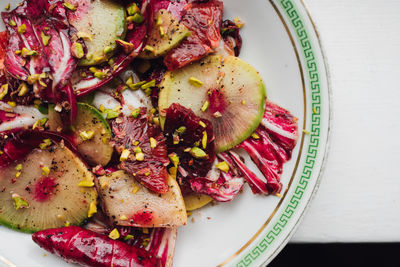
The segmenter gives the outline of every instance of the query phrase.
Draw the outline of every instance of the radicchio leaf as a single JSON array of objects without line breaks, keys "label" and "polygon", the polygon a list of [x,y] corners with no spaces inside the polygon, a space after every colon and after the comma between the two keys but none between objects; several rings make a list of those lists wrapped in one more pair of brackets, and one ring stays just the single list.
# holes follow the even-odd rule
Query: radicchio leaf
[{"label": "radicchio leaf", "polygon": [[245,149],[259,169],[266,178],[266,182],[254,175],[243,163],[236,154],[232,153],[231,154],[236,163],[242,171],[251,187],[254,193],[271,194],[275,194],[280,192],[282,188],[280,180],[284,163],[290,160],[292,151],[297,143],[298,133],[297,119],[288,111],[271,102],[267,101],[265,113],[261,124],[255,132],[253,136],[241,143],[238,147]]},{"label": "radicchio leaf", "polygon": [[[193,191],[200,194],[205,194],[210,196],[216,200],[222,202],[227,202],[232,200],[241,191],[245,181],[241,172],[240,168],[237,168],[231,156],[227,153],[220,153],[217,158],[212,169],[205,178],[199,178],[190,180],[189,182]],[[229,171],[225,172],[217,169],[215,165],[222,162],[226,162],[229,166]]]}]

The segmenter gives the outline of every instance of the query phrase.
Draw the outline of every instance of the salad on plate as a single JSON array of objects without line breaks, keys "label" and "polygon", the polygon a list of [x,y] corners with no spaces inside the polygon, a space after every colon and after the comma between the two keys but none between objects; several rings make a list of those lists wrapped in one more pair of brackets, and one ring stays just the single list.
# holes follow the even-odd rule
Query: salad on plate
[{"label": "salad on plate", "polygon": [[[284,162],[289,161],[298,138],[297,118],[287,110],[268,100],[263,79],[253,66],[239,58],[242,42],[240,31],[245,24],[237,18],[230,20],[223,17],[223,0],[25,0],[12,10],[9,5],[1,14],[6,30],[0,33],[0,224],[15,230],[32,234],[32,240],[42,248],[61,257],[66,261],[86,266],[172,266],[178,227],[184,227],[191,212],[212,203],[232,201],[248,184],[254,194],[279,195],[282,189],[281,177]],[[245,150],[263,175],[259,177],[246,166],[238,150]]]}]

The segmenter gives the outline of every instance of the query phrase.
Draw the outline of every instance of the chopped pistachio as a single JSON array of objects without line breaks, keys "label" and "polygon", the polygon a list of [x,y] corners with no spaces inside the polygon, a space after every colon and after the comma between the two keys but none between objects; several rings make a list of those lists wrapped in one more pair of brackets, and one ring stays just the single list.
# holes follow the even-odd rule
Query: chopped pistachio
[{"label": "chopped pistachio", "polygon": [[238,28],[241,28],[245,25],[244,24],[238,17],[235,17],[234,20],[234,22]]},{"label": "chopped pistachio", "polygon": [[17,178],[19,178],[22,173],[20,172],[22,171],[18,171],[15,176]]},{"label": "chopped pistachio", "polygon": [[163,17],[159,16],[157,17],[155,22],[156,26],[159,26],[163,23],[162,18]]},{"label": "chopped pistachio", "polygon": [[133,186],[132,193],[135,194],[139,191],[140,187],[139,189],[139,185],[138,187],[135,183]]},{"label": "chopped pistachio", "polygon": [[80,38],[81,38],[85,40],[92,40],[93,36],[93,35],[90,34],[85,32],[80,31],[77,33],[77,37]]},{"label": "chopped pistachio", "polygon": [[313,114],[317,114],[317,109],[314,107],[312,111],[313,111]]},{"label": "chopped pistachio", "polygon": [[202,106],[201,109],[202,112],[206,112],[208,109],[210,105],[210,103],[207,99]]},{"label": "chopped pistachio", "polygon": [[88,213],[88,217],[90,218],[95,214],[97,213],[97,203],[96,201],[92,201],[90,204]]},{"label": "chopped pistachio", "polygon": [[9,19],[9,25],[13,27],[15,27],[17,25],[15,21],[11,19],[10,21]]},{"label": "chopped pistachio", "polygon": [[126,81],[126,85],[132,90],[136,90],[140,88],[140,87],[146,83],[146,81],[142,81],[137,83],[133,83],[133,78],[131,77]]},{"label": "chopped pistachio", "polygon": [[144,91],[144,92],[146,96],[150,96],[152,93],[152,89],[150,88],[146,88]]},{"label": "chopped pistachio", "polygon": [[10,8],[10,3],[8,3],[5,8],[6,11],[7,9],[7,12]]},{"label": "chopped pistachio", "polygon": [[153,123],[158,126],[160,125],[160,122],[159,117],[154,117],[153,119]]},{"label": "chopped pistachio", "polygon": [[207,132],[205,130],[203,133],[202,141],[202,145],[203,149],[206,149],[208,140]]},{"label": "chopped pistachio", "polygon": [[73,56],[79,59],[83,58],[85,54],[83,48],[82,44],[78,42],[74,42],[71,47],[71,52]]},{"label": "chopped pistachio", "polygon": [[121,215],[119,219],[123,221],[129,220],[127,219],[129,218],[125,215],[122,215],[122,217]]},{"label": "chopped pistachio", "polygon": [[95,133],[94,131],[90,130],[88,131],[81,131],[79,134],[83,141],[89,140],[93,138]]},{"label": "chopped pistachio", "polygon": [[131,114],[134,118],[137,118],[140,114],[140,108],[136,108],[138,109],[133,110]]},{"label": "chopped pistachio", "polygon": [[143,152],[142,151],[142,149],[138,146],[134,148],[134,152],[137,153]]},{"label": "chopped pistachio", "polygon": [[257,133],[253,133],[251,136],[252,138],[258,140],[256,139],[260,139],[260,137]]},{"label": "chopped pistachio", "polygon": [[17,105],[15,101],[9,101],[6,103],[12,107],[16,107],[16,105]]},{"label": "chopped pistachio", "polygon": [[20,84],[18,88],[18,96],[23,96],[27,94],[29,90],[28,85],[27,87],[26,82],[25,84],[24,82]]},{"label": "chopped pistachio", "polygon": [[41,37],[43,45],[46,46],[48,45],[51,38],[51,36],[49,36],[45,35],[42,31],[41,33]]},{"label": "chopped pistachio", "polygon": [[219,163],[216,165],[216,169],[217,168],[222,171],[226,173],[229,171],[229,166],[227,162],[225,161],[223,161]]},{"label": "chopped pistachio", "polygon": [[116,111],[111,109],[107,109],[103,112],[106,114],[106,118],[109,119],[113,119],[118,117],[120,113],[120,111]]},{"label": "chopped pistachio", "polygon": [[[33,74],[29,76],[28,77],[27,82],[31,85],[32,85],[38,81],[39,79],[40,74]],[[26,87],[26,84],[25,85]]]},{"label": "chopped pistachio", "polygon": [[19,26],[17,31],[18,31],[19,34],[24,34],[26,31],[26,26],[27,25],[23,24]]},{"label": "chopped pistachio", "polygon": [[14,20],[10,19],[10,22],[9,20],[8,24],[13,27],[17,26],[17,24]]},{"label": "chopped pistachio", "polygon": [[22,164],[18,164],[15,168],[15,170],[19,171],[22,170]]},{"label": "chopped pistachio", "polygon": [[176,128],[176,132],[180,135],[185,133],[186,129],[186,127],[184,126],[179,127],[177,130]]},{"label": "chopped pistachio", "polygon": [[123,48],[125,54],[130,54],[135,48],[133,44],[129,42],[124,41],[119,39],[118,39],[114,41],[116,42],[116,43]]},{"label": "chopped pistachio", "polygon": [[29,204],[25,198],[15,193],[11,195],[14,202],[15,208],[17,210],[21,209],[22,208],[29,208]]},{"label": "chopped pistachio", "polygon": [[124,238],[125,242],[126,241],[133,239],[135,237],[132,235],[126,235]]},{"label": "chopped pistachio", "polygon": [[189,153],[195,158],[199,159],[203,159],[208,157],[208,156],[205,151],[197,147],[193,147],[190,151]]},{"label": "chopped pistachio", "polygon": [[68,221],[66,221],[64,225],[66,227],[68,227],[72,224]]},{"label": "chopped pistachio", "polygon": [[156,148],[157,144],[156,138],[155,140],[153,137],[150,137],[150,147],[152,148]]},{"label": "chopped pistachio", "polygon": [[8,84],[5,84],[1,86],[0,89],[0,100],[1,100],[7,95],[9,86]]},{"label": "chopped pistachio", "polygon": [[43,74],[42,72],[39,76],[39,84],[43,86],[43,87],[47,87],[47,84],[42,81],[42,79],[46,79],[47,78],[47,74],[43,72]]},{"label": "chopped pistachio", "polygon": [[201,126],[204,128],[206,128],[206,124],[202,121],[200,121],[199,124]]},{"label": "chopped pistachio", "polygon": [[52,143],[50,139],[44,139],[42,143],[40,144],[39,145],[40,149],[44,149],[51,145],[51,143]]},{"label": "chopped pistachio", "polygon": [[22,47],[21,53],[22,57],[33,56],[34,56],[38,55],[37,51],[33,50],[30,50],[24,47],[23,49]]},{"label": "chopped pistachio", "polygon": [[64,1],[63,5],[68,9],[72,11],[75,11],[76,9],[75,5],[73,5],[73,4],[66,1]]},{"label": "chopped pistachio", "polygon": [[117,229],[116,228],[114,229],[110,232],[109,237],[111,239],[116,240],[120,238],[120,235]]},{"label": "chopped pistachio", "polygon": [[302,132],[307,135],[309,135],[311,133],[305,129],[303,129]]},{"label": "chopped pistachio", "polygon": [[84,181],[80,181],[78,184],[79,187],[85,187],[89,188],[94,186],[94,182],[92,181],[86,180],[82,180]]},{"label": "chopped pistachio", "polygon": [[246,105],[246,101],[244,100],[242,100],[241,103],[242,105]]},{"label": "chopped pistachio", "polygon": [[143,15],[139,13],[135,13],[133,16],[132,22],[137,23],[135,24],[139,24],[143,22],[144,21],[144,17]]},{"label": "chopped pistachio", "polygon": [[138,153],[136,153],[135,157],[137,161],[143,161],[145,156],[144,153],[140,152]]},{"label": "chopped pistachio", "polygon": [[108,46],[104,48],[104,54],[108,54],[113,52],[114,51],[114,47],[112,46]]},{"label": "chopped pistachio", "polygon": [[35,122],[33,126],[32,125],[32,129],[36,129],[37,127],[41,127],[46,123],[48,119],[46,118],[42,118],[44,119],[41,119]]},{"label": "chopped pistachio", "polygon": [[41,168],[42,170],[42,175],[46,176],[49,175],[50,171],[49,167],[45,166]]},{"label": "chopped pistachio", "polygon": [[136,3],[132,3],[134,4],[129,5],[127,8],[128,15],[133,15],[139,12],[140,12],[140,10],[138,6],[137,7]]},{"label": "chopped pistachio", "polygon": [[154,47],[150,46],[151,45],[147,45],[144,47],[144,51],[147,52],[151,52],[151,53],[155,51]]},{"label": "chopped pistachio", "polygon": [[189,82],[193,85],[197,87],[201,87],[203,84],[203,82],[198,79],[194,77],[190,77],[189,80]]},{"label": "chopped pistachio", "polygon": [[130,151],[128,149],[124,149],[121,154],[120,159],[120,161],[125,161],[129,158],[130,154]]},{"label": "chopped pistachio", "polygon": [[145,176],[149,176],[151,173],[151,171],[148,171],[144,173]]},{"label": "chopped pistachio", "polygon": [[161,25],[159,28],[159,33],[161,38],[164,38],[165,36],[165,31],[163,27]]},{"label": "chopped pistachio", "polygon": [[17,55],[19,55],[23,52],[20,50],[15,50],[15,52],[13,52]]},{"label": "chopped pistachio", "polygon": [[142,85],[141,88],[143,90],[145,90],[149,88],[157,86],[156,85],[156,80],[154,79]]},{"label": "chopped pistachio", "polygon": [[97,72],[99,70],[95,67],[91,67],[90,66],[89,71],[93,73],[93,74]]},{"label": "chopped pistachio", "polygon": [[170,159],[171,163],[173,163],[174,166],[177,167],[180,161],[180,160],[177,154],[176,153],[172,153],[168,155],[169,159]]},{"label": "chopped pistachio", "polygon": [[173,136],[173,144],[175,145],[179,144],[180,140],[179,135],[175,134]]}]

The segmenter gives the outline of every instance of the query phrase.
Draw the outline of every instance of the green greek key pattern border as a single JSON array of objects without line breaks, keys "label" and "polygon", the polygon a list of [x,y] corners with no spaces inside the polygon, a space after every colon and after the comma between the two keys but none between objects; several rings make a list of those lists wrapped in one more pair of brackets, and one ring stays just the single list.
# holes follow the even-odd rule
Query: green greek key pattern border
[{"label": "green greek key pattern border", "polygon": [[309,81],[310,81],[311,97],[312,108],[314,112],[312,112],[310,133],[309,138],[309,144],[306,152],[306,156],[301,176],[297,184],[291,185],[296,187],[293,193],[288,204],[280,215],[278,214],[279,218],[270,231],[261,239],[259,239],[255,247],[250,250],[248,254],[241,256],[243,257],[236,266],[241,267],[248,266],[268,249],[268,248],[281,233],[289,221],[293,217],[300,202],[302,201],[303,195],[307,188],[312,175],[315,162],[317,157],[320,140],[321,118],[321,99],[319,73],[314,53],[304,21],[299,14],[298,10],[292,0],[279,0],[279,4],[286,14],[295,30],[296,37],[302,49]]}]

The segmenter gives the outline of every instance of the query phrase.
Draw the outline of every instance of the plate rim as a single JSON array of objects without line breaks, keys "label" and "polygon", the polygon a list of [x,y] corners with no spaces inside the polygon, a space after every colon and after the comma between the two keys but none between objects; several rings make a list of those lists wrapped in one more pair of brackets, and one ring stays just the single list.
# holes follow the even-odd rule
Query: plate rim
[{"label": "plate rim", "polygon": [[[303,0],[267,0],[274,8],[278,16],[282,16],[281,22],[287,27],[287,24],[284,19],[283,16],[291,22],[291,18],[284,11],[284,4],[291,4],[295,12],[302,21],[308,20],[304,27],[307,34],[307,39],[312,41],[311,51],[318,51],[321,55],[321,60],[316,64],[323,67],[322,71],[318,69],[317,73],[324,73],[326,85],[326,102],[328,106],[327,111],[326,134],[326,139],[324,143],[323,153],[319,157],[321,160],[320,166],[314,175],[316,178],[314,185],[304,207],[300,212],[291,228],[287,230],[282,240],[272,252],[268,253],[266,248],[264,251],[260,250],[258,244],[268,232],[266,230],[268,225],[265,226],[249,245],[244,246],[237,252],[218,266],[230,266],[234,260],[236,266],[256,266],[256,262],[261,262],[261,266],[266,266],[273,260],[286,245],[297,229],[309,208],[319,188],[325,169],[330,149],[332,122],[332,89],[330,69],[324,46],[324,42],[314,21],[309,10]],[[258,249],[258,255],[253,258],[252,251],[248,251],[252,246]],[[291,24],[289,28],[296,32],[295,26]],[[307,70],[303,62],[302,67],[302,71]],[[294,35],[288,30],[289,38]],[[305,15],[299,13],[301,8]],[[294,49],[300,51],[295,44]],[[295,43],[298,44],[299,40],[296,39]],[[306,61],[304,54],[302,60]],[[311,103],[307,105],[312,105],[312,101]],[[278,7],[279,5],[282,10]]]},{"label": "plate rim", "polygon": [[[321,165],[316,176],[316,181],[314,186],[305,206],[301,211],[293,226],[288,232],[282,241],[272,253],[268,254],[265,251],[258,256],[262,258],[264,257],[268,258],[260,261],[263,263],[259,266],[265,266],[271,262],[287,244],[297,229],[305,214],[308,210],[319,188],[326,165],[330,149],[332,122],[332,93],[331,78],[329,64],[324,47],[324,42],[322,39],[318,29],[306,5],[303,0],[266,0],[266,2],[270,2],[274,7],[274,2],[291,2],[296,9],[303,8],[307,16],[299,15],[299,17],[304,20],[306,17],[309,21],[309,24],[312,26],[310,31],[309,27],[305,27],[306,32],[312,32],[313,41],[317,40],[318,47],[311,49],[321,52],[322,63],[326,77],[326,86],[328,109],[327,134],[324,152],[320,157],[322,157]],[[244,251],[238,255],[242,261],[236,264],[238,266],[252,266],[255,262],[261,260],[257,256],[252,263],[246,264],[240,264],[249,253],[244,254]],[[10,267],[15,265],[0,254],[0,265],[5,264]],[[249,247],[257,243],[262,238],[263,230],[249,245]],[[293,4],[293,2],[300,3],[299,5]],[[217,266],[223,266],[224,264]],[[321,73],[320,69],[318,72]],[[307,68],[303,68],[303,70]]]}]

